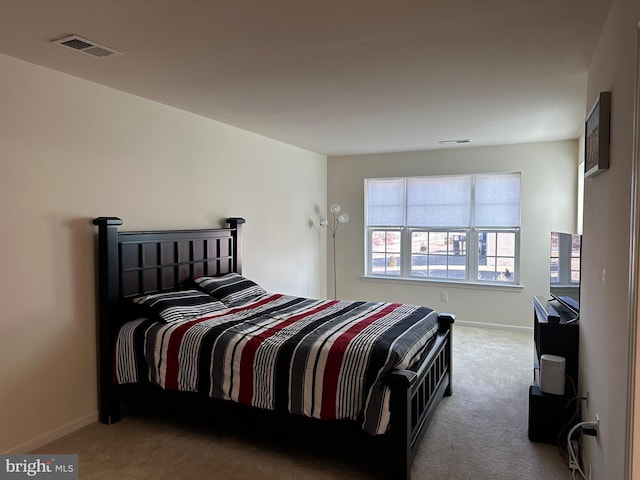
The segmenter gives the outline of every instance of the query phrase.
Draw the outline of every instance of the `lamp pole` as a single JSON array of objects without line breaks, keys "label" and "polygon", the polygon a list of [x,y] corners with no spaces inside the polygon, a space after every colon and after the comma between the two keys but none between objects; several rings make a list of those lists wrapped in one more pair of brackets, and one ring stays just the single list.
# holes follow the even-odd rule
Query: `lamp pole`
[{"label": "lamp pole", "polygon": [[321,219],[319,223],[330,231],[332,236],[333,254],[333,272],[334,294],[334,299],[337,299],[337,275],[336,268],[337,264],[336,259],[336,236],[339,224],[342,223],[347,223],[349,220],[349,215],[344,213],[339,214],[341,207],[337,204],[333,204],[330,208],[333,218],[333,224],[331,225],[327,219]]}]

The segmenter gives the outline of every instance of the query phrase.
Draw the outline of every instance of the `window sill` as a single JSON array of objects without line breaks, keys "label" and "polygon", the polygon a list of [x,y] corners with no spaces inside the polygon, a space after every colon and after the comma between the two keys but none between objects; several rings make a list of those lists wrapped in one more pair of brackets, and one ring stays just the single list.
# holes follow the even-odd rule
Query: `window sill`
[{"label": "window sill", "polygon": [[519,284],[503,284],[461,281],[456,281],[445,279],[426,279],[399,277],[396,278],[387,276],[365,275],[361,277],[362,281],[369,282],[394,283],[419,284],[426,284],[430,286],[446,285],[448,287],[457,287],[470,289],[495,290],[518,292],[522,291],[525,287]]}]

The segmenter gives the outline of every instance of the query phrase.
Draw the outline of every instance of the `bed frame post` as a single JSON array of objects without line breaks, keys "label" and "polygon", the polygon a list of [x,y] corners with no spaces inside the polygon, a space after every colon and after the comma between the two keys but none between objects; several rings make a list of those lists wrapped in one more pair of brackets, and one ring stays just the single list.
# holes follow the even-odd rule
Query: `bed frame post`
[{"label": "bed frame post", "polygon": [[438,318],[439,328],[439,332],[442,333],[448,332],[448,341],[445,348],[446,361],[448,365],[449,377],[448,385],[444,393],[445,396],[452,396],[452,375],[453,371],[452,350],[453,335],[452,334],[453,324],[455,321],[455,314],[449,313],[441,313]]},{"label": "bed frame post", "polygon": [[247,221],[243,218],[237,217],[231,217],[226,220],[232,230],[233,246],[233,250],[232,254],[233,258],[233,271],[239,274],[242,274],[242,262],[241,258],[242,246],[242,225]]},{"label": "bed frame post", "polygon": [[401,480],[411,480],[411,468],[413,460],[412,443],[411,400],[410,389],[415,377],[415,373],[405,370],[396,370],[388,378],[388,384],[391,391],[390,411],[392,420],[390,430],[390,459],[389,472],[390,478]]},{"label": "bed frame post", "polygon": [[101,423],[112,424],[120,419],[120,406],[113,382],[113,357],[115,334],[115,320],[119,303],[120,291],[118,267],[118,226],[122,225],[123,221],[116,217],[99,217],[94,219],[92,223],[98,227],[98,279],[97,328],[99,337],[98,350],[98,389],[99,415]]}]

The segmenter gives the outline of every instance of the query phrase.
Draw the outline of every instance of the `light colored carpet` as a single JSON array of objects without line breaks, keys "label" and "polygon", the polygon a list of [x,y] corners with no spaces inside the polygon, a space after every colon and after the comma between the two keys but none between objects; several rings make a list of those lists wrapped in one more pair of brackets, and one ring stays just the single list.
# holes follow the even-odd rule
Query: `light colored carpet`
[{"label": "light colored carpet", "polygon": [[[571,475],[566,463],[555,446],[529,442],[527,437],[528,409],[528,387],[532,379],[532,333],[455,326],[454,331],[454,353],[453,396],[443,399],[422,442],[412,468],[412,478],[416,480],[511,479],[569,480]],[[229,435],[223,431],[161,418],[130,414],[111,427],[96,423],[38,449],[34,453],[79,454],[80,479],[214,479],[237,480],[365,479],[376,478],[371,470],[316,451],[281,445],[271,445],[262,439],[244,435]]]},{"label": "light colored carpet", "polygon": [[[472,479],[514,479],[566,480],[572,477],[567,465],[556,446],[533,443],[528,440],[528,388],[533,379],[533,333],[455,326],[454,333],[453,395],[443,400],[423,440],[413,465],[412,476],[416,480],[439,479],[461,480]],[[438,453],[434,455],[428,454],[435,449]]]}]

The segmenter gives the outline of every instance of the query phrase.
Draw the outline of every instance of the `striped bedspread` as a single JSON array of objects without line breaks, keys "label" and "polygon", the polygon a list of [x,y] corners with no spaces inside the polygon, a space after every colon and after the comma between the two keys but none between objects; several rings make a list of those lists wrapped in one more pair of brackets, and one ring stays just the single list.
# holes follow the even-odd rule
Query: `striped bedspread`
[{"label": "striped bedspread", "polygon": [[226,309],[192,320],[170,323],[141,319],[126,323],[120,330],[115,353],[117,383],[151,382],[167,389],[204,393],[214,398],[230,400],[261,408],[294,413],[321,419],[350,419],[359,422],[365,431],[373,435],[385,433],[389,424],[389,391],[379,380],[390,370],[410,366],[437,331],[437,313],[425,307],[406,304],[319,300],[275,294],[267,294],[239,307]]}]

